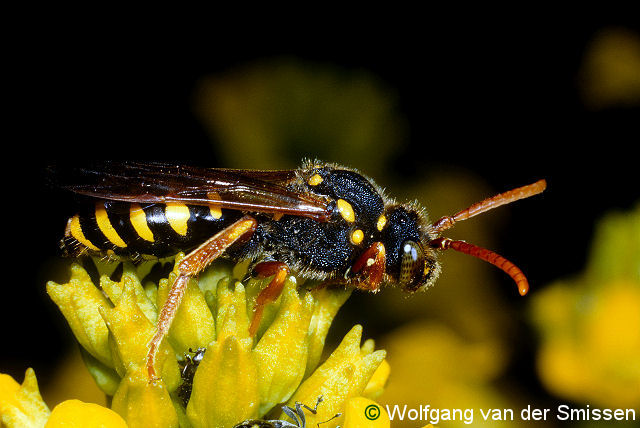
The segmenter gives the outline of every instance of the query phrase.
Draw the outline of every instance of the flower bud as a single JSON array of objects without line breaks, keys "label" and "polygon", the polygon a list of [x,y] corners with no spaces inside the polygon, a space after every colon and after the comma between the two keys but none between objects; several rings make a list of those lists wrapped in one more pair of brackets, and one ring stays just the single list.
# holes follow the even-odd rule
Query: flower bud
[{"label": "flower bud", "polygon": [[114,367],[108,341],[108,329],[98,310],[100,307],[107,308],[112,306],[102,293],[95,287],[86,271],[79,264],[72,264],[71,269],[71,280],[65,284],[58,284],[51,281],[47,283],[47,292],[62,312],[80,345],[99,361],[109,367]]},{"label": "flower bud", "polygon": [[27,369],[23,383],[20,386],[11,376],[4,374],[0,374],[0,422],[3,427],[11,428],[32,427],[44,426],[50,414],[49,409],[42,399],[39,390],[35,374],[32,368]]},{"label": "flower bud", "polygon": [[162,381],[150,382],[143,367],[131,367],[124,376],[117,391],[113,397],[112,408],[126,420],[129,427],[134,428],[138,427],[149,428],[158,427],[167,428],[179,426],[178,416],[168,390]]}]

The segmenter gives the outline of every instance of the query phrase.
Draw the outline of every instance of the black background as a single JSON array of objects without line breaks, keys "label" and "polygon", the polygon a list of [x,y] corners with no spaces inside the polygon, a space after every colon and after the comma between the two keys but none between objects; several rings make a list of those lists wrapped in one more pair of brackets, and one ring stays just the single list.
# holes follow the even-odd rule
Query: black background
[{"label": "black background", "polygon": [[586,44],[599,28],[620,24],[630,29],[630,23],[600,17],[589,21],[570,16],[554,20],[517,14],[506,19],[490,14],[462,21],[456,16],[426,15],[424,21],[408,23],[391,17],[365,25],[349,21],[337,26],[325,22],[309,26],[303,19],[291,27],[241,22],[221,30],[219,16],[202,34],[187,37],[170,22],[148,31],[125,33],[114,23],[93,29],[90,22],[79,28],[62,26],[42,32],[32,26],[34,40],[12,46],[5,83],[9,96],[4,149],[2,226],[4,231],[1,326],[2,340],[1,370],[21,380],[26,367],[34,367],[41,383],[45,383],[71,341],[61,316],[45,294],[44,285],[57,258],[57,244],[69,212],[67,198],[44,185],[41,169],[52,160],[106,159],[149,159],[183,161],[209,166],[224,166],[212,142],[192,112],[193,87],[201,76],[224,71],[257,59],[286,56],[371,71],[398,92],[400,108],[410,123],[406,147],[391,160],[397,173],[410,180],[425,171],[449,166],[469,170],[497,189],[508,189],[543,177],[548,180],[544,212],[514,206],[509,232],[500,232],[500,250],[515,260],[542,259],[546,269],[530,273],[530,281],[542,284],[582,270],[596,219],[611,209],[629,209],[638,198],[638,108],[612,108],[595,112],[584,109],[578,93],[577,74]]}]

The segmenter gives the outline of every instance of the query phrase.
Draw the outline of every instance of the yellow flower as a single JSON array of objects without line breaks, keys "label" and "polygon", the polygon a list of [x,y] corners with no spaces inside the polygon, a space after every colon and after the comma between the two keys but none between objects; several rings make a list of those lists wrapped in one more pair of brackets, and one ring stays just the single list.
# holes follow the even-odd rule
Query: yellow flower
[{"label": "yellow flower", "polygon": [[24,381],[21,386],[12,378],[5,374],[0,374],[0,419],[3,427],[12,428],[29,428],[36,427],[55,428],[59,427],[74,428],[96,428],[100,427],[119,428],[126,428],[127,424],[118,414],[111,410],[95,404],[82,402],[78,400],[68,400],[58,404],[51,413],[40,395],[35,373],[32,369],[27,369]]},{"label": "yellow flower", "polygon": [[590,259],[586,271],[576,278],[557,282],[536,296],[533,305],[532,317],[542,337],[541,347],[538,356],[538,369],[542,380],[549,390],[560,396],[576,401],[608,407],[638,407],[640,403],[640,321],[640,204],[632,212],[611,214],[602,221],[597,230]]},{"label": "yellow flower", "polygon": [[[378,405],[373,401],[363,397],[355,397],[347,401],[345,412],[344,428],[381,428],[390,427],[390,421],[388,416],[384,407]],[[361,415],[365,415],[364,419]]]},{"label": "yellow flower", "polygon": [[127,424],[118,414],[108,409],[93,403],[87,403],[77,400],[67,400],[54,408],[44,428],[54,428],[58,427],[71,428],[97,428],[101,427],[116,428],[126,428]]},{"label": "yellow flower", "polygon": [[[232,427],[245,420],[264,419],[294,421],[280,406],[285,403],[295,410],[297,401],[311,408],[322,397],[315,414],[301,407],[309,427],[324,421],[323,427],[347,426],[370,426],[358,403],[370,402],[382,392],[389,373],[384,351],[374,349],[374,341],[368,340],[361,345],[362,327],[354,326],[335,351],[319,366],[326,336],[334,316],[350,294],[351,290],[319,288],[311,284],[300,285],[294,276],[288,278],[277,301],[267,306],[256,337],[250,336],[248,331],[256,297],[269,280],[252,279],[243,284],[233,278],[244,278],[246,265],[233,268],[219,263],[190,283],[168,335],[161,348],[156,365],[161,375],[161,382],[148,383],[145,367],[147,345],[154,332],[155,322],[176,272],[159,280],[157,285],[143,279],[150,267],[125,264],[121,278],[115,281],[108,278],[113,269],[99,265],[102,274],[98,289],[83,268],[75,263],[71,269],[71,281],[66,284],[47,283],[47,290],[67,320],[83,349],[83,358],[97,385],[110,397],[111,406],[131,427],[144,426]],[[388,418],[384,412],[376,426],[388,426]]]},{"label": "yellow flower", "polygon": [[312,402],[319,396],[323,396],[325,401],[316,415],[310,415],[307,423],[311,426],[329,419],[334,415],[343,411],[346,401],[351,398],[360,396],[365,390],[376,370],[382,363],[386,355],[385,351],[373,351],[373,341],[369,340],[360,346],[362,328],[356,325],[345,337],[339,346],[321,366],[317,368],[309,378],[303,382],[290,400],[289,405],[293,405],[296,402],[308,403]]},{"label": "yellow flower", "polygon": [[0,374],[0,415],[3,426],[12,427],[22,427],[43,426],[50,415],[49,409],[41,398],[35,374],[31,368],[26,371],[24,382],[20,385],[12,378],[5,374]]},{"label": "yellow flower", "polygon": [[[423,420],[423,424],[432,421],[438,423],[442,422],[449,427],[461,427],[472,426],[480,416],[478,409],[494,409],[515,408],[518,398],[502,393],[496,385],[496,381],[503,372],[508,361],[507,348],[496,338],[474,341],[464,337],[449,327],[437,322],[414,322],[398,329],[384,339],[393,373],[392,379],[378,400],[384,407],[389,409],[393,427],[417,428],[420,421],[407,418],[400,419],[399,415],[404,407],[416,409],[425,405],[430,405],[432,409],[475,409],[476,416],[470,426],[470,417],[466,414],[455,420],[439,419],[439,415],[431,413]],[[521,426],[521,422],[504,420],[494,425],[501,428]]]}]

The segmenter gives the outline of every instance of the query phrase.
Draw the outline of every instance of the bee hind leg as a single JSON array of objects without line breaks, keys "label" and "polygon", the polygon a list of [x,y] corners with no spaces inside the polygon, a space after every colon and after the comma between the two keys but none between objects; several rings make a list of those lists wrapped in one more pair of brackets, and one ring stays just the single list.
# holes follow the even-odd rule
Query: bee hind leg
[{"label": "bee hind leg", "polygon": [[245,216],[216,234],[184,257],[177,267],[178,275],[171,287],[166,300],[160,312],[155,333],[148,346],[149,347],[146,359],[146,364],[149,380],[153,382],[158,379],[155,366],[157,355],[162,341],[167,334],[180,305],[190,279],[195,277],[235,242],[252,234],[257,226],[257,221],[249,216]]}]

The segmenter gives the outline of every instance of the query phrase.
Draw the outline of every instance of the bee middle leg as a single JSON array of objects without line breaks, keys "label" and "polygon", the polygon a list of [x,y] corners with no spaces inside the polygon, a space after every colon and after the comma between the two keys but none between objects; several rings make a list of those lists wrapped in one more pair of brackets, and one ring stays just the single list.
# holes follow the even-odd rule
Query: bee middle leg
[{"label": "bee middle leg", "polygon": [[251,336],[255,336],[262,318],[265,305],[274,302],[280,295],[283,289],[284,283],[290,272],[289,268],[284,262],[271,261],[258,263],[253,269],[253,272],[257,274],[258,278],[265,278],[273,276],[273,278],[266,287],[259,293],[257,297],[252,321],[250,325],[249,332]]},{"label": "bee middle leg", "polygon": [[177,278],[170,288],[167,298],[160,312],[155,333],[149,344],[146,362],[146,367],[150,381],[158,379],[155,368],[156,357],[162,341],[167,334],[186,290],[189,280],[197,275],[234,243],[244,237],[250,236],[255,230],[258,222],[250,216],[245,216],[216,234],[184,257],[177,267],[178,274]]}]

